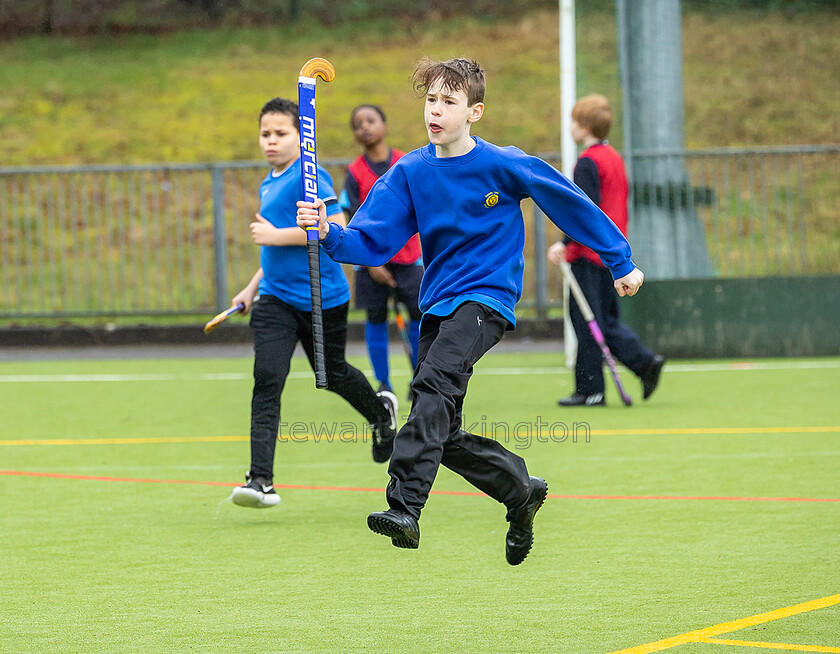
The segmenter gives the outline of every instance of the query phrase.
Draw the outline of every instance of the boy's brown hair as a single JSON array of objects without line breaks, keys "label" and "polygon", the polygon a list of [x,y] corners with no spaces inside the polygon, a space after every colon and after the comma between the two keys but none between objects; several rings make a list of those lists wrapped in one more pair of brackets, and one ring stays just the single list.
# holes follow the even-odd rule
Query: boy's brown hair
[{"label": "boy's brown hair", "polygon": [[590,131],[594,137],[603,140],[609,132],[612,122],[612,112],[606,97],[599,94],[592,94],[579,99],[574,106],[571,113],[572,120]]},{"label": "boy's brown hair", "polygon": [[412,77],[413,87],[415,91],[422,95],[426,94],[433,83],[440,80],[444,92],[451,94],[457,91],[464,91],[467,96],[468,107],[483,101],[486,87],[484,71],[476,61],[462,58],[455,58],[444,61],[435,61],[425,57],[418,62]]}]

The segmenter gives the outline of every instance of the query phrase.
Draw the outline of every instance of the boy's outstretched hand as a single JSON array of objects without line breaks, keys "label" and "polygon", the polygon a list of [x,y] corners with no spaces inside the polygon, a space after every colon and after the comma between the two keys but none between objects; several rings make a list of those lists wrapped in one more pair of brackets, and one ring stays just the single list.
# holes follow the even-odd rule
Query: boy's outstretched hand
[{"label": "boy's outstretched hand", "polygon": [[638,268],[634,268],[630,273],[621,278],[614,281],[614,286],[619,296],[633,296],[639,289],[643,283],[644,279],[644,274]]},{"label": "boy's outstretched hand", "polygon": [[326,214],[326,207],[322,199],[316,198],[314,203],[302,201],[297,201],[297,224],[304,230],[317,224],[319,232],[319,240],[323,240],[327,235],[330,229]]}]

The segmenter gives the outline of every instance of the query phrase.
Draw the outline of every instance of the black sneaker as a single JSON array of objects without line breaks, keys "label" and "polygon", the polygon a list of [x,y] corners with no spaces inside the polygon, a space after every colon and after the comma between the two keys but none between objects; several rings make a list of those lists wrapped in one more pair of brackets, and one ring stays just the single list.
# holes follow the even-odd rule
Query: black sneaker
[{"label": "black sneaker", "polygon": [[373,532],[391,537],[392,543],[396,547],[410,549],[418,549],[420,536],[418,521],[410,515],[394,509],[390,509],[383,512],[376,512],[369,515],[367,521],[368,526]]},{"label": "black sneaker", "polygon": [[656,354],[652,361],[640,376],[643,386],[643,399],[648,399],[657,388],[662,370],[666,361],[662,355]]},{"label": "black sneaker", "polygon": [[388,462],[393,450],[393,442],[396,434],[397,424],[398,401],[396,396],[391,391],[379,391],[377,395],[388,413],[387,418],[383,419],[380,423],[370,425],[372,433],[372,455],[375,462],[380,463]]},{"label": "black sneaker", "polygon": [[606,405],[604,393],[595,393],[590,395],[586,395],[575,392],[571,396],[558,400],[558,406],[604,406]]},{"label": "black sneaker", "polygon": [[523,562],[530,552],[534,540],[533,531],[533,523],[536,512],[540,509],[546,499],[548,487],[546,482],[541,478],[530,476],[530,494],[525,504],[520,508],[514,511],[508,511],[507,520],[511,523],[506,538],[506,560],[511,565],[517,565]]},{"label": "black sneaker", "polygon": [[243,507],[254,508],[270,508],[279,504],[281,500],[280,496],[276,494],[271,480],[261,477],[252,478],[249,472],[246,476],[246,484],[234,489],[231,496],[233,503]]}]

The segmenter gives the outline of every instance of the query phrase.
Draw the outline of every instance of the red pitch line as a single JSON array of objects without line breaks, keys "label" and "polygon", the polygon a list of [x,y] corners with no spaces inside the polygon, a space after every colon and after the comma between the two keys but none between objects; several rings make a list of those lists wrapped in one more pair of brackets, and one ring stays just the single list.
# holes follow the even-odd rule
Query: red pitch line
[{"label": "red pitch line", "polygon": [[621,495],[546,495],[550,499],[594,499],[617,500],[669,500],[676,501],[680,500],[687,501],[756,501],[779,502],[840,502],[840,498],[813,498],[791,497],[750,497],[728,496],[643,496]]},{"label": "red pitch line", "polygon": [[[547,499],[634,500],[709,501],[757,501],[780,502],[829,502],[840,503],[840,498],[765,497],[689,496],[644,496],[622,495],[571,495],[549,494]],[[240,486],[239,482],[224,482],[193,480],[154,479],[142,478],[127,478],[104,476],[94,476],[57,473],[0,470],[0,475],[78,480],[115,482],[202,485],[228,487]],[[359,492],[381,492],[382,488],[328,486],[281,484],[274,484],[275,488],[298,490],[344,491]],[[464,491],[438,491],[432,490],[431,494],[454,496],[485,496],[485,493]]]}]

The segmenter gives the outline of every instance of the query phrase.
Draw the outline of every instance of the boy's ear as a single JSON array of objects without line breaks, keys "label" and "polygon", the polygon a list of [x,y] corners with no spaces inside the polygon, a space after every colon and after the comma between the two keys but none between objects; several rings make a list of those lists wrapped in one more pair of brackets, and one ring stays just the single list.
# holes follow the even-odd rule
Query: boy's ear
[{"label": "boy's ear", "polygon": [[470,115],[468,118],[468,123],[474,123],[478,121],[482,117],[484,109],[484,103],[478,102],[470,107]]}]

